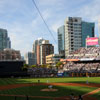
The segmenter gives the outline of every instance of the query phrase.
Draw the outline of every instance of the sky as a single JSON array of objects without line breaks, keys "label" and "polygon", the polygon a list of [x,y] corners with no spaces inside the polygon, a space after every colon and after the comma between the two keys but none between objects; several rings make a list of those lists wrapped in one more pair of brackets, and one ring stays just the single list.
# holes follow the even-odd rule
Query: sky
[{"label": "sky", "polygon": [[[34,40],[35,40],[42,37],[43,38],[50,41],[54,46],[55,48],[55,53],[59,52],[58,51],[58,45],[54,40],[51,35],[48,31],[39,14],[37,10],[32,2],[32,0],[0,0],[0,28],[6,29],[8,30],[8,34],[11,40],[11,44],[12,48],[16,50],[20,50],[22,57],[26,52],[31,51],[32,51],[33,45]],[[65,21],[66,17],[82,17],[82,20],[90,22],[95,22],[95,34],[98,35],[98,21],[100,18],[100,0],[35,0],[36,3],[42,15],[50,29],[57,42],[58,42],[57,37],[57,28],[58,28],[64,24],[64,19]]]}]

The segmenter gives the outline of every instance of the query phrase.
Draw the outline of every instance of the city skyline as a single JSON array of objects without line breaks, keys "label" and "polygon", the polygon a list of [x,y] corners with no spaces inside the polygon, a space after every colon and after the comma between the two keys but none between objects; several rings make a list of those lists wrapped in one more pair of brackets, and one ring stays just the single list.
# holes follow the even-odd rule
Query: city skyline
[{"label": "city skyline", "polygon": [[[31,0],[16,0],[18,1],[10,0],[4,0],[0,1],[0,28],[3,28],[8,30],[8,33],[12,43],[12,48],[17,49],[15,50],[20,50],[22,55],[23,55],[28,51],[32,51],[32,45],[34,41],[35,40],[40,37],[41,37],[48,40],[53,44],[55,48],[55,52],[58,52],[58,44],[55,43],[45,26],[34,5],[33,5]],[[42,14],[48,25],[54,36],[57,42],[57,28],[58,28],[63,25],[64,21],[66,18],[67,17],[73,16],[78,17],[82,17],[82,19],[86,21],[95,22],[95,32],[98,36],[98,28],[97,23],[100,17],[99,5],[100,1],[98,0],[76,0],[78,1],[72,0],[35,0],[36,3]]]}]

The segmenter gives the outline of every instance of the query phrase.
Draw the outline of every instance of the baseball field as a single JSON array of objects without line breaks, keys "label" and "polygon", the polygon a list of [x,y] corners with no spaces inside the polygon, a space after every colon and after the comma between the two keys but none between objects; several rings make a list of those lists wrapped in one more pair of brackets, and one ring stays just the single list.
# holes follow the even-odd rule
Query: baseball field
[{"label": "baseball field", "polygon": [[[70,98],[70,94],[74,93],[75,100],[79,100],[77,99],[79,95],[83,95],[81,96],[85,99],[82,100],[100,100],[100,78],[98,77],[83,77],[63,78],[24,78],[18,77],[20,78],[0,78],[0,100],[71,100]],[[51,89],[50,87],[51,85]]]}]

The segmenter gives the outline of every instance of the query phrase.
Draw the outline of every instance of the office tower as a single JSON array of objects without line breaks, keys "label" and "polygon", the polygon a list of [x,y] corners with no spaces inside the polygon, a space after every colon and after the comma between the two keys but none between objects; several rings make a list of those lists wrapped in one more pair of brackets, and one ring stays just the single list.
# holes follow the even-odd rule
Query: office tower
[{"label": "office tower", "polygon": [[2,50],[6,48],[11,48],[11,44],[10,39],[8,36],[7,30],[5,29],[0,29],[0,50]]},{"label": "office tower", "polygon": [[41,53],[40,55],[40,45],[37,45],[37,63],[39,66],[41,62],[40,57]]},{"label": "office tower", "polygon": [[38,39],[34,41],[33,46],[34,59],[34,64],[37,64],[37,45],[41,45],[43,40],[45,39],[41,38],[38,38]]},{"label": "office tower", "polygon": [[42,44],[37,46],[37,59],[38,57],[37,61],[38,63],[37,64],[39,65],[46,64],[46,56],[50,54],[53,54],[54,52],[54,46],[53,45],[49,43],[49,40],[45,40],[41,42],[43,43]]},{"label": "office tower", "polygon": [[11,42],[9,36],[7,39],[7,48],[11,48]]},{"label": "office tower", "polygon": [[81,47],[85,47],[85,41],[87,36],[94,37],[94,23],[91,23],[82,21],[82,18],[78,17],[67,17],[65,21],[65,56],[67,56],[72,52],[80,48]]},{"label": "office tower", "polygon": [[57,31],[58,35],[58,48],[59,54],[61,54],[65,55],[65,26],[64,25],[60,27],[59,27]]},{"label": "office tower", "polygon": [[98,22],[98,32],[100,38],[100,19]]},{"label": "office tower", "polygon": [[34,65],[34,53],[30,52],[27,52],[24,57],[24,58],[26,62],[26,64],[30,65]]},{"label": "office tower", "polygon": [[83,22],[82,20],[82,47],[85,47],[86,45],[86,40],[87,36],[90,37],[95,37],[94,30],[95,24],[93,23],[87,22]]},{"label": "office tower", "polygon": [[0,52],[0,60],[21,60],[21,55],[19,50],[16,50],[7,48],[1,51]]},{"label": "office tower", "polygon": [[98,22],[98,33],[99,45],[100,47],[100,19]]}]

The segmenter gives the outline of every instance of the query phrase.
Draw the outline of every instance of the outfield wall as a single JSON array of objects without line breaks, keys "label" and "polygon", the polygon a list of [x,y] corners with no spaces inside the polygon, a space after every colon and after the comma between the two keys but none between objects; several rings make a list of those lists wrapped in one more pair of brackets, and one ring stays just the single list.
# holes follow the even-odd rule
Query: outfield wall
[{"label": "outfield wall", "polygon": [[24,61],[0,61],[0,77],[4,77],[15,76],[23,76],[27,74],[27,73],[22,71],[22,66],[23,68]]}]

